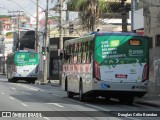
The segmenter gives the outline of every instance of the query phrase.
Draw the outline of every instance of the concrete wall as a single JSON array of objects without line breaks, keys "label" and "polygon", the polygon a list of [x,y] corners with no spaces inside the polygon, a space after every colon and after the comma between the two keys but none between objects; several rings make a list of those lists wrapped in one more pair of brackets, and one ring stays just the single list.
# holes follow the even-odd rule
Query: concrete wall
[{"label": "concrete wall", "polygon": [[155,92],[160,91],[160,51],[160,44],[159,46],[155,45],[157,44],[156,40],[156,36],[159,35],[160,35],[160,0],[145,0],[144,5],[144,13],[143,11],[144,19],[144,34],[152,38],[152,48],[150,50],[150,81],[149,83],[150,87],[149,91],[152,95],[152,93],[157,93]]},{"label": "concrete wall", "polygon": [[153,38],[153,47],[155,47],[156,43],[156,35],[160,34],[160,0],[145,0],[146,5],[145,3],[144,6],[144,31],[145,35],[146,35]]}]

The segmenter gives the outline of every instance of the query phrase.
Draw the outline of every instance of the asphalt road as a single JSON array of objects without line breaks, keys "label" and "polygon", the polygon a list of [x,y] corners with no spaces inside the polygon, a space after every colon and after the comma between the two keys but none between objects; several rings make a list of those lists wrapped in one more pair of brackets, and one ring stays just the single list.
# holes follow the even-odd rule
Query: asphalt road
[{"label": "asphalt road", "polygon": [[[96,120],[131,120],[143,120],[141,119],[147,120],[154,119],[152,120],[160,119],[157,117],[142,117],[140,116],[145,114],[147,110],[150,114],[154,111],[160,111],[160,109],[155,107],[147,106],[135,103],[132,105],[125,105],[119,104],[119,102],[115,100],[110,101],[112,102],[107,103],[102,99],[103,98],[92,101],[84,102],[79,102],[78,97],[78,96],[72,99],[67,98],[66,92],[62,91],[60,87],[55,87],[50,85],[46,85],[30,84],[24,82],[14,83],[10,83],[6,81],[8,80],[0,75],[0,107],[1,115],[3,111],[3,117],[0,117],[0,120],[7,119],[17,120],[18,119],[22,119],[21,116],[24,119],[29,119],[24,117],[33,117],[30,119],[41,120],[56,120],[54,119],[61,120]],[[6,112],[11,112],[12,118],[6,117],[8,118],[4,118],[6,114]],[[124,117],[118,117],[118,115],[121,116],[126,116]],[[137,115],[134,118],[133,115]]]}]

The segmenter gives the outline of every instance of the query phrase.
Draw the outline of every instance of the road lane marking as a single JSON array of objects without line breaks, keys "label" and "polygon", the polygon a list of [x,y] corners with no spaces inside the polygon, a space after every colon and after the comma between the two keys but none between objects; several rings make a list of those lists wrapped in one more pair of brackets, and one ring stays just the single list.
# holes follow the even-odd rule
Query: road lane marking
[{"label": "road lane marking", "polygon": [[35,91],[39,91],[40,90],[30,87],[28,88]]},{"label": "road lane marking", "polygon": [[1,92],[1,94],[6,94],[3,92]]},{"label": "road lane marking", "polygon": [[[144,107],[146,107],[149,108],[147,107],[151,108],[153,107],[145,105],[139,103],[135,103],[133,104],[139,106]],[[138,107],[138,109],[139,109],[139,108]]]},{"label": "road lane marking", "polygon": [[17,89],[12,87],[11,89],[15,90]]},{"label": "road lane marking", "polygon": [[25,85],[17,84],[19,86],[30,89],[30,90],[39,91],[38,89]]},{"label": "road lane marking", "polygon": [[121,105],[121,106],[133,109],[138,109],[138,108],[125,105]]},{"label": "road lane marking", "polygon": [[74,100],[67,98],[66,99],[73,102],[77,102],[77,103],[86,105],[91,107],[94,108],[104,111],[110,111],[110,110],[103,108],[93,105],[87,103],[83,103],[79,101]]},{"label": "road lane marking", "polygon": [[47,117],[43,117],[44,119],[49,120],[51,120]]},{"label": "road lane marking", "polygon": [[140,119],[130,117],[125,117],[125,118],[133,120],[142,120]]},{"label": "road lane marking", "polygon": [[20,104],[26,107],[29,106],[23,103]]},{"label": "road lane marking", "polygon": [[54,96],[62,98],[60,95],[52,94]]},{"label": "road lane marking", "polygon": [[15,100],[15,98],[11,97],[9,97],[10,99]]},{"label": "road lane marking", "polygon": [[91,107],[96,108],[103,111],[110,111],[110,110],[103,108],[93,105],[87,103],[87,105]]},{"label": "road lane marking", "polygon": [[65,107],[57,103],[46,103],[48,104],[52,104],[59,107]]},{"label": "road lane marking", "polygon": [[49,120],[51,120],[47,117],[43,117],[44,119]]}]

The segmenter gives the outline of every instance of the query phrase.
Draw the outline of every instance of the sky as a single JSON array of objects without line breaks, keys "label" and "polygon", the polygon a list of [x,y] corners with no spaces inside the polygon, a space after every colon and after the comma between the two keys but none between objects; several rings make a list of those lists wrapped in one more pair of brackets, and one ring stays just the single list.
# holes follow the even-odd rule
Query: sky
[{"label": "sky", "polygon": [[[26,12],[26,14],[28,14],[30,16],[35,14],[36,10],[36,1],[38,0],[0,0],[0,15],[6,15],[10,14],[8,15],[13,15],[13,13],[8,13],[8,10],[11,11],[15,10],[16,11],[18,10]],[[43,8],[44,10],[46,7],[46,0],[39,0],[39,6]],[[49,8],[53,7],[57,1],[58,0],[53,0],[54,1],[53,3],[51,2],[52,0],[50,0],[49,1]]]}]

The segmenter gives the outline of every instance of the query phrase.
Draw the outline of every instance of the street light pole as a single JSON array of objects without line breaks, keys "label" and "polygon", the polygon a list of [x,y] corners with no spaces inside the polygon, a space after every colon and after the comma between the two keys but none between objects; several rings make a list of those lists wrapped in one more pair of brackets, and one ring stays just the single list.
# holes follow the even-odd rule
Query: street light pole
[{"label": "street light pole", "polygon": [[39,15],[38,11],[39,13],[39,8],[38,3],[39,5],[39,0],[37,0],[36,7],[36,28],[35,41],[35,49],[38,53],[38,44],[39,40],[38,37],[39,23],[38,24],[39,20]]},{"label": "street light pole", "polygon": [[4,41],[4,37],[1,38],[2,44],[2,51],[3,57],[2,55],[3,63],[2,61],[3,67],[3,75],[5,75],[5,54],[4,56],[5,52],[5,48]]},{"label": "street light pole", "polygon": [[[62,30],[62,6],[63,0],[60,0],[60,10],[59,8],[60,12],[59,10],[60,14],[59,25],[59,46],[60,52],[63,48],[63,43]],[[60,86],[62,82],[61,79],[62,65],[61,61],[59,59],[59,84]],[[59,54],[59,56],[60,56],[60,55]]]},{"label": "street light pole", "polygon": [[44,43],[45,53],[45,57],[43,61],[43,82],[46,82],[47,78],[47,74],[48,76],[47,71],[48,73],[47,68],[47,60],[48,56],[46,55],[48,55],[47,48],[47,42],[48,34],[47,36],[48,32],[48,29],[47,31],[48,28],[47,29],[48,24],[48,6],[49,0],[47,0],[45,14],[45,20],[46,18],[45,23],[45,32]]}]

